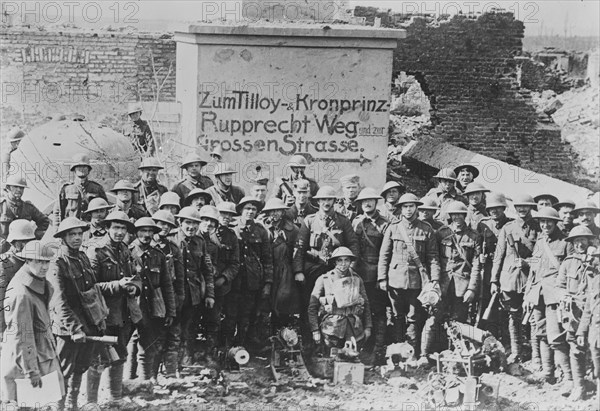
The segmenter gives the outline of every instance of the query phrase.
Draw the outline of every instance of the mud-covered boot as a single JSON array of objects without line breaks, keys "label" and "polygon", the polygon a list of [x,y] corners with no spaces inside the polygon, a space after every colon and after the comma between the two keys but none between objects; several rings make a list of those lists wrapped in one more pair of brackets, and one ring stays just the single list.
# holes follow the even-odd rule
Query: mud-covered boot
[{"label": "mud-covered boot", "polygon": [[393,341],[396,343],[400,342],[404,342],[406,338],[405,336],[406,332],[405,324],[406,320],[403,316],[399,316],[401,317],[394,317],[393,320]]},{"label": "mud-covered boot", "polygon": [[417,363],[420,367],[427,367],[430,363],[427,356],[433,352],[436,336],[436,332],[437,324],[434,317],[430,316],[426,321],[422,334],[420,352],[420,357]]},{"label": "mud-covered boot", "polygon": [[374,321],[374,344],[373,348],[374,360],[374,365],[380,365],[381,359],[385,364],[385,344],[386,322],[386,318],[375,318]]},{"label": "mud-covered boot", "polygon": [[65,410],[70,411],[78,411],[78,398],[80,390],[82,379],[82,374],[73,374],[66,385]]},{"label": "mud-covered boot", "polygon": [[90,367],[87,371],[86,382],[86,388],[87,404],[98,404],[98,393],[100,381],[102,373],[98,369],[94,367]]},{"label": "mud-covered boot", "polygon": [[138,349],[137,340],[134,336],[131,340],[127,346],[127,358],[124,367],[124,378],[131,380],[138,378]]},{"label": "mud-covered boot", "polygon": [[163,358],[165,377],[169,378],[173,378],[176,376],[178,361],[178,353],[174,352],[168,352],[164,354]]},{"label": "mud-covered boot", "polygon": [[569,348],[565,344],[557,347],[553,347],[555,364],[560,367],[563,375],[563,381],[573,381],[573,377],[571,368],[571,364],[569,356]]},{"label": "mud-covered boot", "polygon": [[124,365],[121,363],[117,364],[114,364],[109,367],[108,375],[109,377],[109,391],[110,395],[108,400],[112,402],[117,402],[122,399],[123,385],[123,381]]},{"label": "mud-covered boot", "polygon": [[556,381],[555,375],[554,351],[550,347],[548,343],[543,339],[538,339],[540,347],[540,354],[542,362],[542,371],[545,381],[553,385]]},{"label": "mud-covered boot", "polygon": [[585,392],[585,387],[584,382],[586,367],[585,357],[585,353],[576,353],[570,352],[570,360],[573,379],[573,388],[569,397],[570,401],[578,401],[583,399]]},{"label": "mud-covered boot", "polygon": [[522,355],[521,343],[522,335],[522,328],[521,321],[519,313],[515,312],[514,313],[510,313],[509,318],[508,327],[511,350],[511,353],[507,360],[508,363],[512,363],[521,361]]}]

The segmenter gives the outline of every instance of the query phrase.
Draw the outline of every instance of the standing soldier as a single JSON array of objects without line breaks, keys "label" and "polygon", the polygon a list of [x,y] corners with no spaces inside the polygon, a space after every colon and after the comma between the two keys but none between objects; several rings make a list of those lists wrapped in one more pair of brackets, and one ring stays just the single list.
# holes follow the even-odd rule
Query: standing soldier
[{"label": "standing soldier", "polygon": [[587,288],[593,277],[599,274],[598,260],[586,252],[593,235],[587,227],[577,226],[571,230],[570,235],[564,240],[573,244],[574,252],[565,258],[560,267],[556,283],[557,290],[560,297],[558,323],[561,331],[566,332],[566,338],[569,345],[569,355],[574,384],[569,399],[573,401],[581,400],[585,392],[584,381],[586,370],[585,345],[577,343],[577,334],[585,304]]},{"label": "standing soldier", "polygon": [[294,223],[284,216],[288,208],[282,200],[277,198],[268,199],[262,211],[266,216],[261,222],[268,232],[273,252],[273,286],[271,292],[272,326],[274,330],[292,325],[292,316],[300,314],[301,297],[295,281],[292,265],[293,255],[299,229]]},{"label": "standing soldier", "polygon": [[[216,264],[215,293],[217,299],[222,299],[223,309],[226,318],[230,316],[235,316],[237,307],[235,303],[235,298],[237,294],[231,291],[239,272],[240,266],[240,255],[239,244],[237,236],[230,226],[234,217],[237,213],[235,204],[230,202],[223,202],[218,205],[219,217],[219,225],[216,231],[216,236],[218,240],[219,252],[219,259]],[[221,334],[225,341],[222,341],[227,349],[232,346],[235,329],[231,330],[227,330],[223,322]]]},{"label": "standing soldier", "polygon": [[25,263],[15,275],[6,292],[6,297],[3,303],[7,328],[3,336],[2,351],[0,358],[0,391],[3,408],[11,409],[9,402],[13,403],[14,409],[18,409],[16,379],[28,379],[34,388],[41,387],[43,376],[56,371],[59,377],[59,384],[63,384],[62,372],[54,338],[51,332],[51,323],[48,308],[52,295],[52,288],[46,279],[46,274],[54,254],[51,245],[44,245],[39,241],[30,241],[18,255]]},{"label": "standing soldier", "polygon": [[[10,244],[10,248],[7,252],[0,255],[0,306],[4,307],[5,295],[8,285],[18,270],[24,265],[25,261],[18,256],[23,249],[26,243],[35,239],[33,224],[29,220],[18,219],[10,223],[7,243]],[[4,308],[0,312],[0,335],[4,332],[5,328],[4,314]]]},{"label": "standing soldier", "polygon": [[295,181],[300,179],[309,181],[310,188],[309,192],[311,197],[315,196],[320,187],[315,180],[308,178],[305,174],[306,169],[308,166],[308,162],[304,156],[297,154],[291,157],[289,162],[287,165],[291,170],[291,174],[289,178],[280,178],[277,183],[274,197],[282,199],[286,205],[291,206],[295,201],[293,194],[293,186]]},{"label": "standing soldier", "polygon": [[[501,193],[489,193],[486,198],[486,208],[489,216],[482,219],[479,224],[477,230],[482,241],[482,270],[483,272],[479,295],[480,302],[479,303],[483,309],[487,308],[491,298],[491,284],[493,263],[500,231],[506,224],[512,220],[505,215],[507,204],[505,196]],[[486,322],[484,326],[486,330],[490,331],[495,337],[500,338],[501,330],[497,328],[502,324],[497,317],[498,311],[492,311],[492,315]],[[480,316],[476,320],[481,321]]]},{"label": "standing soldier", "polygon": [[[509,363],[521,360],[523,300],[523,295],[529,272],[529,266],[525,264],[524,259],[531,257],[537,236],[540,231],[539,223],[532,218],[532,211],[538,206],[530,195],[518,195],[513,198],[513,204],[517,213],[517,219],[509,222],[500,230],[492,267],[491,282],[491,295],[500,291],[500,299],[502,308],[509,313],[509,335],[511,347],[511,353],[508,359]],[[532,351],[532,361],[538,365],[540,361],[539,351]]]},{"label": "standing soldier", "polygon": [[176,216],[179,221],[179,227],[174,237],[175,242],[182,251],[184,270],[184,278],[185,296],[181,313],[181,344],[179,354],[179,367],[188,366],[194,362],[195,345],[198,325],[198,315],[201,303],[211,309],[215,304],[214,292],[214,268],[206,247],[206,243],[202,237],[197,236],[200,220],[199,211],[192,207],[184,207]]},{"label": "standing soldier", "polygon": [[[110,383],[110,399],[117,402],[122,398],[123,365],[127,357],[127,344],[133,332],[133,326],[141,320],[141,311],[134,297],[140,293],[141,287],[141,279],[134,273],[130,252],[124,241],[129,231],[134,231],[134,226],[125,213],[115,209],[108,215],[104,221],[107,233],[103,239],[91,245],[87,251],[98,285],[104,296],[109,312],[106,322],[106,328],[105,335],[118,337],[118,342],[115,346],[119,359],[111,363],[108,372]],[[99,368],[91,366],[87,374],[87,384],[88,402],[96,403],[101,372]]]},{"label": "standing soldier", "polygon": [[237,174],[237,172],[230,163],[217,163],[214,175],[216,184],[208,188],[207,191],[212,197],[216,206],[223,201],[232,202],[236,204],[245,196],[244,190],[240,187],[233,185],[233,174]]},{"label": "standing soldier", "polygon": [[[539,345],[544,378],[550,382],[554,381],[554,357],[561,367],[565,380],[572,381],[572,375],[570,365],[568,347],[565,333],[559,329],[557,310],[560,299],[556,291],[555,285],[561,263],[567,255],[573,252],[572,245],[564,240],[565,236],[556,226],[560,219],[557,211],[550,207],[541,207],[535,217],[538,221],[540,229],[531,257],[527,261],[530,266],[530,276],[524,298],[524,306],[532,312],[530,319],[531,329],[531,339],[532,351]],[[545,321],[546,332],[543,331]]]},{"label": "standing soldier", "polygon": [[51,264],[48,273],[48,279],[54,291],[53,297],[50,303],[50,314],[52,321],[52,329],[57,341],[57,348],[65,381],[66,395],[65,408],[69,410],[78,410],[77,402],[83,375],[99,353],[100,346],[93,342],[86,342],[86,337],[102,335],[105,328],[106,315],[97,312],[86,302],[91,300],[100,304],[105,300],[96,285],[96,278],[88,257],[81,249],[84,231],[89,230],[87,224],[74,217],[68,217],[60,223],[54,238],[59,238],[61,242],[57,257]]},{"label": "standing soldier", "polygon": [[427,355],[431,354],[431,346],[436,336],[436,329],[449,319],[463,323],[467,322],[469,311],[469,305],[475,301],[481,269],[480,263],[481,245],[478,233],[469,227],[465,220],[469,210],[463,203],[456,201],[448,205],[447,210],[451,220],[451,224],[440,229],[437,234],[441,269],[440,286],[442,294],[441,305],[434,316],[429,318],[424,328],[421,356],[421,362],[427,361]]},{"label": "standing soldier", "polygon": [[457,177],[456,188],[458,193],[462,193],[465,188],[475,180],[480,174],[478,169],[474,166],[470,164],[462,164],[454,169],[454,172]]},{"label": "standing soldier", "polygon": [[302,179],[293,181],[293,196],[295,200],[293,204],[285,211],[286,218],[293,222],[296,226],[301,227],[302,223],[307,216],[316,213],[317,209],[310,203],[310,184],[308,180]]},{"label": "standing soldier", "polygon": [[132,183],[126,180],[119,180],[110,191],[114,193],[117,199],[116,205],[116,209],[125,213],[132,223],[140,218],[148,216],[148,212],[141,206],[133,201],[133,197],[137,190]]},{"label": "standing soldier", "polygon": [[468,199],[468,208],[467,206],[468,213],[465,220],[467,224],[472,230],[476,230],[481,220],[488,216],[486,208],[485,196],[490,190],[486,189],[481,183],[473,182],[467,186],[463,193],[463,195]]},{"label": "standing soldier", "polygon": [[141,103],[130,103],[127,113],[131,121],[124,130],[123,134],[129,138],[136,151],[140,153],[142,157],[149,156],[153,156],[155,153],[155,142],[151,131],[148,122],[142,119],[141,116],[143,110]]},{"label": "standing soldier", "polygon": [[202,157],[196,153],[191,153],[186,156],[181,166],[181,169],[185,170],[187,174],[185,179],[182,180],[175,184],[171,190],[179,196],[180,200],[180,206],[183,206],[183,202],[190,191],[196,188],[206,189],[213,185],[213,181],[208,177],[202,174],[202,169],[207,165],[207,161]]},{"label": "standing soldier", "polygon": [[[293,264],[295,279],[303,289],[302,309],[301,313],[306,320],[306,311],[316,279],[322,274],[326,273],[330,268],[328,264],[332,251],[339,246],[344,246],[349,248],[355,256],[358,255],[358,240],[350,222],[347,218],[334,210],[334,206],[337,196],[334,188],[329,186],[323,186],[313,198],[319,204],[319,211],[306,217],[300,229],[296,246],[297,250],[294,255]],[[307,327],[304,336],[309,337],[308,322],[303,320],[303,326]],[[307,342],[312,340],[308,337]]]},{"label": "standing soldier", "polygon": [[167,262],[164,254],[152,244],[153,237],[161,230],[150,217],[143,217],[135,222],[136,235],[137,237],[129,247],[134,265],[136,274],[142,280],[142,289],[139,298],[139,303],[142,314],[142,319],[136,326],[139,335],[138,350],[138,362],[141,366],[140,378],[143,380],[156,379],[154,364],[157,356],[162,350],[167,330],[172,324],[176,314],[175,299],[171,274],[168,269]]},{"label": "standing soldier", "polygon": [[364,188],[356,199],[364,213],[357,215],[352,224],[359,243],[359,250],[356,271],[362,278],[370,306],[373,323],[374,346],[373,351],[375,363],[379,364],[383,362],[385,358],[384,346],[387,320],[386,315],[386,310],[389,301],[386,293],[377,287],[377,273],[380,250],[385,232],[389,225],[389,220],[380,214],[377,208],[378,201],[382,199],[373,188]]},{"label": "standing soldier", "polygon": [[209,154],[213,162],[217,163],[222,161],[223,159],[223,153],[222,146],[219,142],[219,144],[215,146]]},{"label": "standing soldier", "polygon": [[405,192],[405,187],[399,183],[395,181],[386,182],[382,189],[381,196],[384,200],[384,204],[380,209],[380,213],[387,218],[390,222],[394,222],[400,219],[400,213],[399,208],[396,207],[396,204],[401,195]]},{"label": "standing soldier", "polygon": [[173,214],[165,210],[159,210],[154,214],[152,218],[160,230],[154,237],[154,241],[153,245],[161,251],[165,256],[168,270],[173,286],[175,301],[175,317],[173,323],[167,327],[164,345],[162,351],[157,357],[154,363],[153,375],[157,375],[161,360],[164,361],[166,377],[176,377],[179,347],[181,343],[181,327],[180,323],[181,311],[185,297],[184,278],[184,270],[183,259],[180,248],[169,237],[172,230],[178,229]]},{"label": "standing soldier", "polygon": [[251,196],[259,200],[264,207],[268,191],[268,186],[269,178],[258,178],[253,180],[253,185],[251,189]]},{"label": "standing soldier", "polygon": [[161,196],[159,204],[159,210],[164,210],[170,212],[174,216],[180,212],[181,206],[181,200],[177,193],[171,192],[167,192],[162,195]]},{"label": "standing soldier", "polygon": [[36,222],[36,226],[35,235],[37,239],[41,239],[46,231],[50,223],[49,219],[36,207],[31,202],[22,200],[24,189],[28,187],[25,179],[12,174],[6,181],[4,190],[7,197],[0,198],[0,241],[2,245],[0,252],[5,252],[9,247],[9,243],[4,243],[9,233],[9,226],[11,222],[17,219],[23,219]]},{"label": "standing soldier", "polygon": [[537,204],[538,210],[539,210],[544,207],[552,207],[555,205],[554,204],[558,203],[558,198],[555,196],[551,194],[546,193],[542,193],[534,197],[534,202],[538,203]]},{"label": "standing soldier", "polygon": [[595,237],[592,243],[595,247],[600,247],[600,228],[595,223],[595,219],[598,213],[600,213],[600,208],[591,200],[584,200],[577,203],[573,213],[578,217],[578,221],[579,225],[587,227],[592,233]]},{"label": "standing soldier", "polygon": [[460,201],[467,205],[467,202],[465,198],[457,192],[456,187],[457,180],[455,172],[452,169],[446,168],[439,171],[434,178],[438,183],[437,187],[429,191],[428,196],[432,196],[440,207],[440,211],[437,219],[441,221],[445,224],[447,223],[449,218],[445,210],[448,205],[454,201]]},{"label": "standing soldier", "polygon": [[105,236],[106,232],[104,225],[104,221],[109,211],[113,206],[109,205],[103,198],[95,198],[89,202],[88,208],[84,213],[84,217],[89,216],[90,225],[89,230],[83,232],[83,246],[87,248],[90,242],[96,241]]},{"label": "standing soldier", "polygon": [[[237,211],[240,216],[238,223],[234,229],[239,241],[240,249],[240,269],[233,286],[232,293],[235,293],[234,300],[235,307],[231,311],[234,315],[226,320],[226,338],[231,338],[232,331],[237,325],[236,343],[243,346],[247,341],[247,335],[253,314],[257,314],[264,310],[262,302],[270,300],[273,277],[273,258],[270,239],[267,230],[261,225],[254,222],[259,204],[258,200],[248,196],[243,198],[237,206]],[[261,335],[265,330],[254,330],[257,335]],[[267,341],[261,341],[264,345]]]},{"label": "standing soldier", "polygon": [[[433,218],[438,212],[440,208],[437,204],[435,198],[428,196],[426,196],[420,199],[421,204],[418,208],[419,214],[419,219],[424,222],[428,223],[434,230],[436,232],[445,225],[442,222]],[[398,206],[397,209],[399,211],[402,209]]]},{"label": "standing soldier", "polygon": [[569,199],[564,199],[553,205],[554,207],[559,213],[559,215],[562,221],[558,223],[558,227],[565,235],[569,235],[570,231],[574,226],[574,215],[573,211],[575,207],[575,202]]},{"label": "standing soldier", "polygon": [[9,174],[10,175],[11,168],[10,163],[11,154],[17,149],[21,140],[25,137],[25,133],[17,127],[13,127],[9,132],[5,139],[2,141],[8,141],[8,144],[0,147],[0,161],[1,165],[0,172],[0,179],[1,177],[3,182]]},{"label": "standing soldier", "polygon": [[342,198],[337,201],[335,208],[336,212],[342,214],[352,222],[358,214],[362,214],[362,210],[360,208],[360,204],[355,201],[360,191],[360,179],[358,175],[348,175],[340,178],[340,182],[343,194]]},{"label": "standing soldier", "polygon": [[157,181],[159,170],[164,169],[157,158],[151,157],[144,159],[138,168],[141,172],[141,180],[137,182],[134,186],[137,190],[137,203],[150,214],[152,214],[158,210],[158,206],[161,196],[169,190]]},{"label": "standing soldier", "polygon": [[189,192],[188,196],[184,201],[184,207],[191,206],[195,208],[199,211],[203,206],[207,205],[211,205],[213,202],[213,198],[211,194],[206,190],[198,188],[196,188]]}]

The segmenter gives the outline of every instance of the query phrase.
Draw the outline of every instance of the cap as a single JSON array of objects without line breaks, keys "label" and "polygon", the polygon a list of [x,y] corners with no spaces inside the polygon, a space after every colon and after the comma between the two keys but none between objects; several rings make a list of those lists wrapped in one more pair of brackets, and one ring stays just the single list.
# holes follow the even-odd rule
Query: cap
[{"label": "cap", "polygon": [[236,209],[239,215],[241,212],[244,206],[245,205],[250,203],[255,205],[258,209],[261,205],[261,201],[251,196],[244,196],[237,205]]},{"label": "cap", "polygon": [[95,198],[94,198],[89,202],[87,210],[83,213],[90,213],[94,211],[113,208],[112,207],[114,206],[110,205],[105,199],[99,197]]},{"label": "cap", "polygon": [[43,261],[50,261],[54,258],[55,254],[56,245],[48,242],[44,243],[38,240],[34,240],[26,243],[22,251],[15,254],[19,257],[23,259]]},{"label": "cap", "polygon": [[537,207],[537,203],[534,200],[531,195],[525,194],[518,194],[514,196],[513,197],[513,205],[518,206],[526,206]]},{"label": "cap", "polygon": [[17,175],[12,175],[8,177],[6,181],[5,186],[14,186],[18,187],[27,188],[27,184],[26,179]]},{"label": "cap", "polygon": [[376,200],[381,200],[382,198],[375,189],[370,187],[367,187],[362,190],[361,191],[356,199],[356,201],[369,200],[369,199]]},{"label": "cap", "polygon": [[354,174],[350,175],[346,175],[341,177],[340,180],[340,185],[343,187],[351,184],[354,185],[359,185],[360,183],[360,177],[357,175]]},{"label": "cap", "polygon": [[306,158],[304,156],[300,155],[293,155],[288,163],[288,166],[293,167],[306,167],[308,166],[308,162]]},{"label": "cap", "polygon": [[141,170],[151,168],[160,169],[164,169],[164,168],[160,163],[160,162],[157,158],[153,157],[148,157],[143,159],[143,160],[138,168],[139,169]]},{"label": "cap", "polygon": [[155,233],[160,231],[161,229],[155,224],[154,220],[150,217],[141,217],[134,223],[136,231],[142,228],[148,228],[152,229]]},{"label": "cap", "polygon": [[234,203],[230,202],[222,202],[217,205],[217,210],[221,213],[229,213],[235,215],[237,215],[236,205]]},{"label": "cap", "polygon": [[356,257],[349,248],[342,246],[341,246],[332,251],[330,259],[333,259],[341,257],[350,257],[354,259],[356,258]]},{"label": "cap", "polygon": [[31,221],[24,219],[16,219],[11,222],[9,226],[8,235],[6,241],[10,243],[13,241],[29,241],[35,239],[35,232],[33,223]]},{"label": "cap", "polygon": [[138,112],[142,112],[143,110],[141,103],[135,102],[128,104],[127,114],[129,115]]},{"label": "cap", "polygon": [[229,163],[218,163],[215,168],[214,174],[215,176],[229,174],[233,174],[237,173],[237,172],[233,166]]},{"label": "cap", "polygon": [[462,169],[466,169],[472,173],[473,175],[473,179],[476,179],[479,175],[480,173],[476,166],[466,163],[460,165],[453,170],[456,176],[457,175],[458,175]]},{"label": "cap", "polygon": [[567,241],[573,241],[575,238],[580,237],[594,238],[595,237],[592,232],[589,228],[584,226],[578,225],[571,229],[568,236],[564,239]]},{"label": "cap", "polygon": [[481,183],[477,182],[472,182],[467,185],[465,191],[462,193],[465,195],[478,192],[487,192],[491,191],[484,187]]},{"label": "cap", "polygon": [[553,205],[559,201],[557,197],[551,194],[546,193],[542,193],[537,195],[533,198],[536,203],[540,201],[541,199],[545,198],[549,198],[551,202]]},{"label": "cap", "polygon": [[404,190],[405,188],[405,186],[395,181],[390,181],[386,182],[382,189],[381,194],[382,197],[385,197],[387,191],[393,188],[397,188],[400,190]]},{"label": "cap", "polygon": [[329,186],[324,186],[320,188],[319,189],[313,199],[317,200],[322,199],[334,199],[338,197],[336,191],[333,187]]},{"label": "cap", "polygon": [[308,180],[304,179],[298,179],[293,182],[294,189],[298,192],[306,192],[310,191],[310,183]]},{"label": "cap", "polygon": [[439,172],[433,177],[439,180],[445,180],[456,181],[456,174],[452,169],[448,168],[444,168],[444,169],[439,170]]},{"label": "cap", "polygon": [[220,217],[218,209],[214,206],[210,205],[206,205],[201,208],[199,212],[200,218],[208,218],[214,220],[218,222]]},{"label": "cap", "polygon": [[187,206],[187,207],[182,208],[178,214],[174,216],[181,219],[186,219],[198,222],[200,222],[200,219],[199,212],[196,208],[191,206]]},{"label": "cap", "polygon": [[555,210],[559,210],[563,207],[570,207],[574,209],[576,205],[574,201],[569,199],[563,199],[558,202],[554,204],[553,203],[553,208],[557,209]]},{"label": "cap", "polygon": [[395,206],[401,206],[402,204],[413,203],[417,205],[417,207],[422,205],[421,201],[419,199],[415,194],[409,193],[404,193],[396,203]]},{"label": "cap", "polygon": [[546,219],[558,221],[562,221],[558,213],[554,208],[548,207],[542,207],[533,217],[536,219]]},{"label": "cap", "polygon": [[491,192],[486,195],[486,209],[489,209],[497,207],[507,207],[507,203],[506,198],[503,193],[495,192]]},{"label": "cap", "polygon": [[173,206],[180,208],[180,198],[178,194],[174,192],[166,192],[161,195],[159,203],[159,209],[163,207],[168,205]]},{"label": "cap", "polygon": [[127,180],[119,180],[114,186],[113,188],[108,191],[113,192],[115,193],[119,191],[128,191],[135,192],[139,191],[132,185],[134,184]]},{"label": "cap", "polygon": [[201,166],[205,166],[208,162],[198,154],[194,152],[189,154],[184,158],[183,162],[180,167],[180,168],[184,169],[191,164],[199,162],[200,164],[201,162]]},{"label": "cap", "polygon": [[175,218],[172,213],[169,212],[165,210],[158,210],[153,214],[152,218],[156,223],[156,221],[160,221],[169,224],[174,228],[178,226],[177,225],[175,221]]},{"label": "cap", "polygon": [[262,185],[266,186],[268,184],[269,180],[268,178],[258,178],[251,180],[255,185]]},{"label": "cap", "polygon": [[452,201],[447,207],[445,211],[448,214],[465,214],[465,216],[468,212],[467,206],[463,203],[459,201]]},{"label": "cap", "polygon": [[112,210],[106,217],[103,222],[106,227],[109,223],[114,222],[123,224],[127,226],[129,231],[133,231],[135,227],[133,223],[130,220],[126,213],[120,210]]},{"label": "cap", "polygon": [[573,212],[578,212],[586,210],[589,210],[595,213],[600,213],[600,209],[598,207],[595,202],[589,199],[588,199],[577,202]]},{"label": "cap", "polygon": [[206,204],[210,203],[213,199],[211,194],[207,191],[203,189],[199,188],[195,188],[191,191],[190,191],[184,201],[184,206],[190,206],[193,199],[197,197],[204,197],[206,200]]},{"label": "cap", "polygon": [[437,202],[433,197],[429,196],[424,197],[420,199],[421,204],[418,208],[418,209],[423,210],[431,210],[436,211],[440,209],[440,208]]},{"label": "cap", "polygon": [[278,198],[272,198],[268,200],[267,200],[262,212],[265,212],[277,210],[287,210],[288,208],[282,200]]},{"label": "cap", "polygon": [[25,134],[21,129],[17,127],[13,127],[9,132],[7,136],[7,139],[11,142],[15,142],[19,141],[24,138]]},{"label": "cap", "polygon": [[91,169],[92,167],[90,163],[90,160],[88,155],[84,153],[78,153],[73,156],[72,161],[70,168],[71,171],[74,171],[75,167],[82,166],[86,166],[90,168]]},{"label": "cap", "polygon": [[80,228],[84,231],[90,230],[88,224],[82,221],[75,217],[68,217],[62,220],[53,236],[55,238],[60,238],[70,230]]}]

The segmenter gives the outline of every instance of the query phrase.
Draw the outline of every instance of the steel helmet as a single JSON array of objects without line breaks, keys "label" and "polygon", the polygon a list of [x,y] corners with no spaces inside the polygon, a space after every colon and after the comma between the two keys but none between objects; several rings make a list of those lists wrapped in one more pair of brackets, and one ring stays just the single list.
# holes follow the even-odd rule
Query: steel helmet
[{"label": "steel helmet", "polygon": [[333,187],[329,186],[324,186],[320,188],[319,189],[316,194],[313,198],[314,200],[325,199],[336,199],[338,196],[336,191]]},{"label": "steel helmet", "polygon": [[405,190],[405,187],[401,184],[395,181],[390,181],[386,182],[382,189],[381,193],[381,197],[385,197],[387,191],[393,188],[398,188],[400,191]]},{"label": "steel helmet", "polygon": [[62,220],[53,236],[55,238],[60,238],[64,236],[69,230],[80,228],[84,231],[86,231],[90,228],[87,223],[84,222],[75,217],[68,217]]},{"label": "steel helmet", "polygon": [[112,222],[120,223],[126,225],[129,231],[133,231],[135,227],[133,223],[130,220],[126,213],[120,210],[112,210],[106,217],[103,222],[104,225],[107,226]]},{"label": "steel helmet", "polygon": [[467,214],[468,210],[466,205],[459,201],[452,201],[447,207],[445,211],[448,214]]},{"label": "steel helmet", "polygon": [[217,205],[218,212],[223,213],[229,213],[235,215],[237,215],[236,205],[234,203],[230,202],[222,202]]},{"label": "steel helmet", "polygon": [[554,208],[548,207],[542,207],[533,217],[536,219],[545,219],[558,221],[562,221],[558,213]]},{"label": "steel helmet", "polygon": [[108,191],[113,192],[115,193],[119,191],[128,191],[135,192],[139,191],[132,185],[134,184],[127,180],[119,180],[114,186],[113,188]]},{"label": "steel helmet", "polygon": [[353,259],[357,258],[356,257],[349,248],[342,246],[341,246],[332,251],[330,259],[334,259],[340,257],[350,257]]},{"label": "steel helmet", "polygon": [[184,201],[184,206],[188,206],[191,205],[192,200],[197,197],[204,197],[206,201],[207,205],[208,204],[213,201],[212,195],[207,191],[203,189],[199,188],[195,188],[191,191],[190,191]]},{"label": "steel helmet", "polygon": [[594,213],[599,213],[600,211],[600,210],[594,201],[587,199],[588,200],[584,200],[577,202],[573,212],[577,213],[581,211],[588,210],[592,211]]},{"label": "steel helmet", "polygon": [[32,222],[28,220],[24,219],[16,219],[11,222],[9,226],[9,230],[8,235],[6,241],[10,243],[13,241],[29,241],[35,239],[35,235],[34,226]]},{"label": "steel helmet", "polygon": [[26,243],[22,251],[15,254],[20,258],[28,260],[50,261],[54,258],[55,254],[56,245],[51,243],[44,243],[38,240],[34,240]]},{"label": "steel helmet", "polygon": [[575,208],[576,204],[573,200],[567,199],[563,199],[558,202],[554,204],[553,205],[554,208],[558,210],[563,207],[570,207],[573,209]]},{"label": "steel helmet", "polygon": [[160,162],[157,158],[153,157],[148,157],[143,159],[143,160],[138,168],[140,170],[152,168],[155,169],[164,169]]},{"label": "steel helmet", "polygon": [[261,206],[261,201],[251,196],[246,196],[240,200],[236,207],[238,214],[241,214],[242,208],[243,210],[244,205],[249,204],[253,204],[257,207],[257,211]]},{"label": "steel helmet", "polygon": [[525,194],[520,194],[513,196],[513,205],[518,206],[528,206],[536,208],[537,204],[534,200],[531,195]]},{"label": "steel helmet", "polygon": [[180,198],[178,194],[174,192],[166,192],[161,195],[159,203],[159,209],[160,209],[164,206],[175,206],[180,208]]},{"label": "steel helmet", "polygon": [[202,157],[198,154],[194,152],[189,154],[184,158],[183,162],[180,167],[180,168],[184,169],[191,164],[198,162],[202,165],[200,166],[204,166],[208,163],[207,160]]},{"label": "steel helmet", "polygon": [[127,114],[129,115],[138,112],[142,112],[143,110],[142,104],[137,102],[133,102],[128,104]]},{"label": "steel helmet", "polygon": [[455,175],[459,176],[458,175],[462,169],[466,169],[472,173],[473,175],[473,179],[476,179],[479,175],[480,173],[476,166],[466,163],[460,165],[453,170],[455,174]]},{"label": "steel helmet", "polygon": [[217,176],[221,175],[230,174],[236,174],[237,172],[233,166],[229,163],[219,163],[215,165],[215,169],[213,175]]},{"label": "steel helmet", "polygon": [[156,233],[160,231],[161,229],[155,224],[154,220],[150,217],[141,217],[134,223],[136,231],[143,228],[150,228]]},{"label": "steel helmet", "polygon": [[74,171],[75,167],[82,166],[86,166],[90,169],[92,169],[89,156],[84,153],[78,153],[73,156],[72,163],[69,170]]},{"label": "steel helmet", "polygon": [[411,193],[404,193],[396,203],[395,206],[401,206],[402,204],[413,203],[418,207],[422,205],[422,203],[416,195]]},{"label": "steel helmet", "polygon": [[288,166],[293,167],[306,167],[308,166],[308,162],[306,158],[304,156],[300,155],[296,154],[298,155],[293,155],[290,159],[288,163]]},{"label": "steel helmet", "polygon": [[502,193],[496,192],[491,192],[486,195],[486,209],[489,209],[498,207],[502,207],[506,208],[507,207],[507,203],[506,198]]},{"label": "steel helmet", "polygon": [[571,229],[569,233],[568,237],[565,238],[566,241],[573,241],[575,238],[580,237],[594,238],[595,237],[592,232],[589,228],[584,226],[578,225]]},{"label": "steel helmet", "polygon": [[17,175],[10,175],[7,179],[5,185],[6,187],[10,186],[14,186],[18,187],[27,188],[27,184],[26,179]]},{"label": "steel helmet", "polygon": [[450,168],[446,168],[439,170],[439,172],[433,177],[439,180],[444,180],[457,181],[456,173]]},{"label": "steel helmet", "polygon": [[281,199],[277,198],[272,198],[268,200],[267,199],[265,206],[261,211],[264,213],[265,212],[277,210],[286,210],[289,208]]},{"label": "steel helmet", "polygon": [[211,156],[215,156],[219,158],[219,159],[223,157],[223,152],[221,144],[219,144],[215,146],[210,153]]},{"label": "steel helmet", "polygon": [[108,202],[102,198],[101,197],[97,197],[95,198],[94,198],[89,202],[87,210],[83,213],[90,213],[94,211],[106,209],[107,210],[113,207],[112,205],[108,204]]},{"label": "steel helmet", "polygon": [[422,210],[431,210],[435,211],[440,209],[440,208],[435,198],[434,198],[430,196],[426,196],[420,199],[421,205],[417,207]]},{"label": "steel helmet", "polygon": [[377,192],[374,188],[366,187],[360,192],[356,199],[356,201],[368,200],[370,199],[377,200],[381,200],[382,198]]},{"label": "steel helmet", "polygon": [[198,210],[194,207],[192,206],[189,206],[182,208],[179,212],[175,217],[182,219],[186,219],[198,222],[200,222],[200,218]]},{"label": "steel helmet", "polygon": [[175,217],[169,212],[165,210],[158,210],[153,214],[152,219],[155,221],[160,221],[169,224],[174,228],[178,226],[177,225],[175,221]]},{"label": "steel helmet", "polygon": [[480,192],[486,193],[491,191],[489,190],[483,186],[484,185],[478,182],[472,182],[467,185],[467,186],[463,194],[466,195],[473,193]]},{"label": "steel helmet", "polygon": [[18,127],[14,126],[9,132],[7,136],[7,139],[11,142],[16,142],[21,140],[25,137],[25,133]]},{"label": "steel helmet", "polygon": [[542,193],[537,195],[533,198],[536,203],[540,201],[541,199],[546,198],[550,199],[550,201],[553,205],[557,203],[559,201],[557,197],[551,194],[547,193]]},{"label": "steel helmet", "polygon": [[218,209],[214,206],[210,205],[205,205],[199,210],[199,214],[200,218],[208,218],[214,220],[218,223],[220,217]]}]

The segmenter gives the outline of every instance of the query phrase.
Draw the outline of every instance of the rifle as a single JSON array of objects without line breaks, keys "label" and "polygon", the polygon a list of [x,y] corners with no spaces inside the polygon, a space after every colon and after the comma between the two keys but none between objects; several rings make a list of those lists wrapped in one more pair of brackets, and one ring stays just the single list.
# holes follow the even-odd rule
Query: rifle
[{"label": "rifle", "polygon": [[[480,259],[480,264],[481,268],[479,294],[477,304],[477,311],[475,321],[476,328],[479,324],[479,323],[482,318],[483,306],[484,290],[485,264],[487,258],[486,251],[486,238],[484,234],[483,239],[482,248],[482,252],[479,257]],[[484,318],[486,321],[489,317],[488,313],[488,318]]]},{"label": "rifle", "polygon": [[292,206],[294,202],[293,201],[290,205],[289,200],[290,197],[294,197],[292,188],[290,187],[285,178],[281,178],[282,198],[283,202],[288,206]]}]

